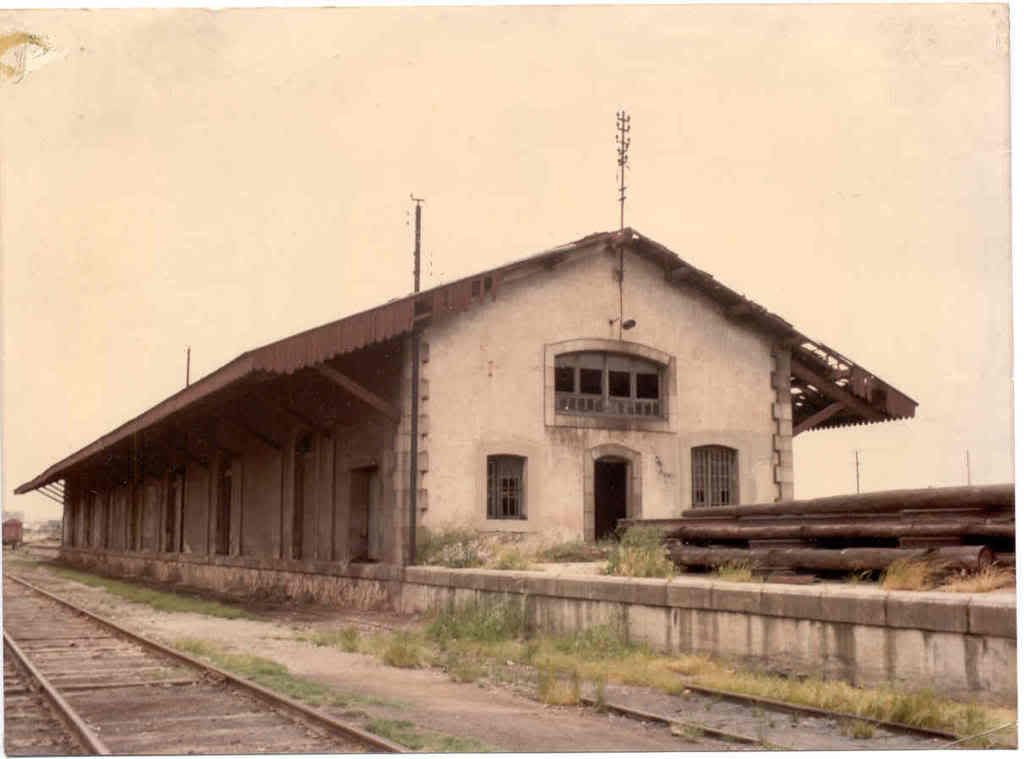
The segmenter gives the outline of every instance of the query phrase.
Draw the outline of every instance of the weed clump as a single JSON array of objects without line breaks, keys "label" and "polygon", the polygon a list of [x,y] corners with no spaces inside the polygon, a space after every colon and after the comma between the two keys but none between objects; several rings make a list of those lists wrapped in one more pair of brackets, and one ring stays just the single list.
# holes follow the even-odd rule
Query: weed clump
[{"label": "weed clump", "polygon": [[426,632],[433,641],[442,645],[452,640],[459,640],[489,643],[495,643],[521,637],[526,634],[526,620],[523,605],[518,599],[508,598],[500,601],[476,601],[446,607],[437,612],[428,625]]},{"label": "weed clump", "polygon": [[562,678],[550,668],[543,668],[538,671],[537,680],[537,699],[543,703],[551,705],[576,705],[580,704],[581,689],[579,673],[574,670],[568,680]]},{"label": "weed clump", "polygon": [[873,724],[860,720],[849,719],[851,720],[845,720],[840,723],[840,732],[844,735],[855,739],[862,740],[873,738],[875,734],[875,728]]},{"label": "weed clump", "polygon": [[753,582],[758,579],[754,573],[755,566],[751,563],[746,561],[728,561],[715,566],[714,571],[716,577],[721,580],[731,582]]},{"label": "weed clump", "polygon": [[671,577],[677,572],[673,562],[667,557],[661,531],[658,527],[634,525],[627,530],[609,556],[605,574],[635,577]]},{"label": "weed clump", "polygon": [[401,630],[393,633],[387,638],[381,651],[379,657],[384,663],[394,667],[403,668],[419,668],[425,664],[428,657],[417,637],[410,632]]},{"label": "weed clump", "polygon": [[530,559],[517,546],[511,546],[499,550],[497,554],[487,566],[493,569],[510,571],[519,570],[528,570],[531,565]]},{"label": "weed clump", "polygon": [[593,626],[575,635],[557,639],[554,644],[556,651],[574,656],[586,661],[603,661],[622,658],[641,651],[648,652],[647,647],[629,643],[623,624],[615,625],[602,624]]},{"label": "weed clump", "polygon": [[443,660],[443,667],[452,681],[462,683],[476,682],[486,674],[486,670],[478,660],[470,654],[455,650],[447,650]]},{"label": "weed clump", "polygon": [[315,631],[298,637],[301,639],[310,642],[319,647],[327,646],[337,648],[350,653],[360,651],[360,639],[359,632],[355,627],[347,626],[337,630],[321,631]]},{"label": "weed clump", "polygon": [[962,592],[973,593],[988,592],[1002,588],[1010,587],[1015,584],[1015,575],[1011,569],[989,565],[976,572],[964,572],[950,577],[940,589],[947,592]]},{"label": "weed clump", "polygon": [[590,543],[580,540],[574,540],[557,544],[541,549],[537,554],[538,560],[552,563],[591,562],[607,560],[614,550],[616,543],[612,541],[600,541],[596,543]]},{"label": "weed clump", "polygon": [[458,527],[447,527],[435,531],[428,528],[421,529],[417,537],[417,558],[420,564],[457,568],[466,568],[481,567],[485,564],[483,540],[474,529]]},{"label": "weed clump", "polygon": [[378,718],[365,723],[363,728],[370,732],[400,744],[414,751],[424,751],[430,753],[481,753],[491,750],[488,746],[474,739],[448,735],[438,732],[420,729],[410,721]]},{"label": "weed clump", "polygon": [[880,583],[883,588],[889,590],[928,590],[934,587],[938,577],[941,573],[941,567],[932,562],[925,561],[918,559],[899,559],[888,566],[882,574]]}]

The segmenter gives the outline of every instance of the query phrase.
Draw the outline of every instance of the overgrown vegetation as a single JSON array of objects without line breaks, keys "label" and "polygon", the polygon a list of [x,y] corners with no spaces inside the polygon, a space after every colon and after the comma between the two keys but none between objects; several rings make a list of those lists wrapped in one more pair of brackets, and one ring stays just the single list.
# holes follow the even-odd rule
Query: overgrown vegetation
[{"label": "overgrown vegetation", "polygon": [[197,657],[204,659],[223,669],[253,681],[271,690],[312,705],[347,705],[353,700],[335,692],[329,687],[317,681],[291,674],[285,666],[272,660],[252,655],[228,653],[218,646],[207,641],[189,638],[173,641],[173,647]]},{"label": "overgrown vegetation", "polygon": [[429,622],[426,631],[429,637],[444,648],[450,641],[461,640],[493,643],[518,638],[526,633],[526,621],[522,601],[517,598],[508,598],[500,601],[480,601],[445,607],[437,612]]},{"label": "overgrown vegetation", "polygon": [[[948,730],[962,736],[976,735],[1015,719],[1012,710],[947,701],[928,691],[905,692],[892,688],[862,689],[837,680],[798,678],[738,669],[704,655],[660,655],[645,644],[629,640],[626,616],[591,625],[572,635],[530,635],[521,598],[511,596],[502,600],[469,602],[445,607],[432,616],[420,631],[361,636],[340,631],[306,636],[307,640],[348,650],[353,646],[384,661],[419,662],[395,666],[439,666],[456,682],[471,682],[485,677],[504,678],[526,666],[532,669],[538,700],[553,704],[578,704],[583,684],[592,684],[599,703],[603,703],[606,682],[654,688],[670,694],[680,694],[691,684],[845,712],[856,716]],[[1016,737],[1008,730],[979,739],[975,745],[1011,745]],[[858,738],[866,729],[851,723],[846,729]]]},{"label": "overgrown vegetation", "polygon": [[474,739],[453,736],[433,731],[419,729],[413,723],[406,720],[374,719],[364,724],[364,729],[414,750],[430,753],[479,753],[491,751],[491,747]]},{"label": "overgrown vegetation", "polygon": [[634,525],[627,529],[609,555],[605,574],[635,577],[671,577],[677,572],[673,562],[667,557],[661,531],[658,527]]},{"label": "overgrown vegetation", "polygon": [[485,562],[482,540],[481,536],[473,529],[460,527],[447,527],[436,530],[422,527],[417,536],[417,559],[420,564],[457,568],[482,567]]},{"label": "overgrown vegetation", "polygon": [[431,659],[430,653],[426,650],[419,636],[410,631],[400,630],[392,633],[385,638],[384,644],[379,651],[378,655],[381,661],[390,666],[402,668],[418,668],[428,664]]},{"label": "overgrown vegetation", "polygon": [[1002,588],[1010,587],[1015,584],[1015,573],[1010,569],[993,565],[989,565],[976,572],[963,572],[955,574],[948,578],[940,589],[949,592],[960,592],[971,593],[988,592]]},{"label": "overgrown vegetation", "polygon": [[[708,658],[680,657],[679,663],[669,662],[670,669],[689,676],[694,684],[751,695],[844,712],[863,717],[947,730],[962,736],[974,735],[1015,719],[1013,710],[996,707],[986,707],[947,700],[928,690],[906,691],[890,688],[860,688],[838,680],[826,680],[819,678],[797,678],[749,671],[735,670]],[[988,736],[986,745],[993,745],[1000,740],[1009,743],[1015,739],[1010,733],[998,737]]]},{"label": "overgrown vegetation", "polygon": [[846,736],[861,740],[873,738],[875,734],[875,728],[873,724],[860,720],[848,720],[840,721],[840,732]]},{"label": "overgrown vegetation", "polygon": [[254,618],[252,614],[240,608],[215,601],[201,599],[181,594],[153,589],[137,584],[96,575],[60,566],[55,566],[51,569],[60,576],[88,586],[102,588],[113,595],[130,602],[144,604],[158,611],[202,614],[204,615],[231,619],[242,618]]},{"label": "overgrown vegetation", "polygon": [[883,588],[889,590],[928,590],[934,587],[938,578],[942,573],[942,568],[935,563],[916,559],[900,559],[895,561],[882,573],[880,583]]},{"label": "overgrown vegetation", "polygon": [[543,703],[551,705],[576,705],[580,704],[581,691],[580,674],[574,670],[567,679],[559,676],[551,667],[541,667],[537,673],[537,699]]},{"label": "overgrown vegetation", "polygon": [[494,558],[486,564],[487,568],[502,570],[526,570],[530,569],[532,563],[530,558],[519,546],[507,546],[498,550]]},{"label": "overgrown vegetation", "polygon": [[729,561],[718,565],[714,569],[714,574],[717,579],[730,582],[749,582],[760,581],[760,578],[755,576],[754,571],[755,567],[751,562],[743,561]]},{"label": "overgrown vegetation", "polygon": [[536,554],[538,561],[555,563],[588,562],[606,561],[613,551],[616,544],[615,541],[603,540],[595,543],[578,540],[555,544],[541,549]]},{"label": "overgrown vegetation", "polygon": [[360,639],[359,632],[355,627],[347,626],[337,630],[315,631],[299,635],[300,639],[310,642],[317,646],[326,646],[338,648],[346,652],[356,652],[360,650]]}]

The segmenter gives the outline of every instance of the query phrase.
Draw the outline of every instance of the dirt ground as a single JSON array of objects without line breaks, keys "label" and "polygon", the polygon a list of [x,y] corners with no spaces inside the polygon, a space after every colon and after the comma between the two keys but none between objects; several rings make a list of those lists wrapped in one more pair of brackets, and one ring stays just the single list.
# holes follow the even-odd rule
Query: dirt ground
[{"label": "dirt ground", "polygon": [[312,678],[336,689],[342,695],[369,697],[370,703],[359,698],[358,715],[339,710],[338,716],[362,723],[372,718],[406,720],[423,730],[431,730],[458,737],[475,739],[493,750],[522,752],[714,750],[728,747],[709,739],[675,736],[664,725],[637,721],[584,708],[547,706],[506,686],[479,683],[455,683],[439,670],[392,668],[367,655],[316,646],[294,639],[297,632],[351,625],[367,630],[390,628],[414,621],[383,613],[337,611],[321,607],[254,608],[259,620],[227,619],[188,613],[158,612],[149,607],[121,600],[102,589],[85,586],[54,575],[44,567],[18,563],[14,571],[82,606],[165,643],[182,638],[197,638],[215,643],[228,651],[259,655],[284,664],[293,674]]}]

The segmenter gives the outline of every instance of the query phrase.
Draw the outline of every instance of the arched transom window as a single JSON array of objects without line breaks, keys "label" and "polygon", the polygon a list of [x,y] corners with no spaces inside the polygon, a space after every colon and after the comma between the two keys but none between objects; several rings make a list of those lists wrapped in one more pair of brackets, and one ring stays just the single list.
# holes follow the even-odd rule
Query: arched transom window
[{"label": "arched transom window", "polygon": [[643,417],[660,417],[664,416],[663,383],[663,366],[646,359],[606,352],[587,351],[561,354],[555,357],[555,412],[561,414],[574,414]]}]

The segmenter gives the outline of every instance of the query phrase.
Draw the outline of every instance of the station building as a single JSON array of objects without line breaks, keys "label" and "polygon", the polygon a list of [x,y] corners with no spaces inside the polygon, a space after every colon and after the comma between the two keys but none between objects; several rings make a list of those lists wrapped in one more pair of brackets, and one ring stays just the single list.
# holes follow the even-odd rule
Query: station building
[{"label": "station building", "polygon": [[504,266],[415,294],[251,350],[17,487],[16,493],[63,484],[63,547],[68,556],[133,557],[245,568],[326,572],[368,564],[399,566],[409,561],[412,513],[418,527],[468,526],[483,531],[590,540],[607,535],[621,517],[671,517],[691,507],[787,500],[793,498],[793,437],[809,430],[914,417],[916,402],[884,381],[641,234],[629,229],[591,236]]}]

